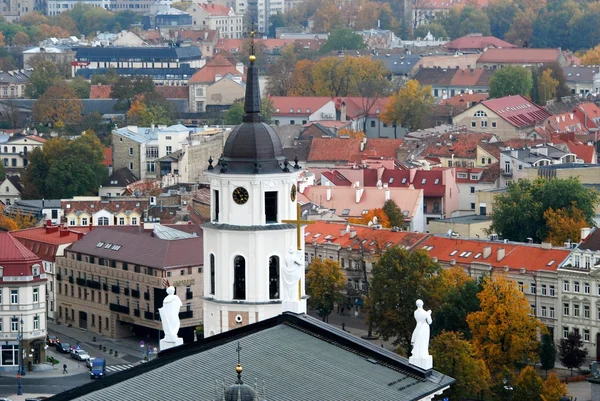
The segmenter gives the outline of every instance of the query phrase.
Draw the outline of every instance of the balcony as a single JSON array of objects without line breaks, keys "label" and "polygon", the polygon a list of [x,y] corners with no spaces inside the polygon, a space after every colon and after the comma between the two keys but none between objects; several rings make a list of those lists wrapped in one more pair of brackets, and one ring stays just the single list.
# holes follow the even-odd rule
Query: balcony
[{"label": "balcony", "polygon": [[77,278],[76,281],[77,284],[81,286],[85,286],[86,284],[86,280],[81,278]]},{"label": "balcony", "polygon": [[101,283],[97,281],[89,280],[87,280],[86,283],[87,287],[100,290],[99,289],[101,288]]},{"label": "balcony", "polygon": [[188,319],[193,317],[193,311],[189,310],[191,311],[180,312],[179,314],[179,318],[182,319]]},{"label": "balcony", "polygon": [[187,292],[186,293],[186,300],[189,300],[193,298],[193,292],[191,291]]},{"label": "balcony", "polygon": [[69,283],[74,284],[74,278],[73,276],[69,276]]},{"label": "balcony", "polygon": [[507,177],[512,177],[513,175],[512,169],[507,170],[505,169],[501,171],[501,175]]},{"label": "balcony", "polygon": [[121,305],[111,303],[109,307],[111,311],[112,311],[118,312],[124,314],[129,314],[129,307]]},{"label": "balcony", "polygon": [[144,295],[144,299],[146,300],[150,300],[150,294],[149,292],[145,292]]},{"label": "balcony", "polygon": [[120,292],[120,287],[117,285],[111,285],[111,292],[116,293],[114,294],[119,294]]},{"label": "balcony", "polygon": [[124,292],[123,290],[124,295],[129,296],[130,294],[130,289],[128,288],[124,288]]},{"label": "balcony", "polygon": [[56,280],[58,281],[62,281],[62,274],[56,274]]},{"label": "balcony", "polygon": [[132,297],[139,298],[140,296],[140,291],[138,290],[131,290],[131,295]]},{"label": "balcony", "polygon": [[154,314],[152,312],[146,311],[145,310],[144,315],[145,319],[152,320],[154,320]]},{"label": "balcony", "polygon": [[140,310],[138,309],[134,309],[134,316],[139,317],[140,317]]},{"label": "balcony", "polygon": [[108,291],[108,285],[107,283],[103,283],[102,285],[102,289],[105,291]]}]

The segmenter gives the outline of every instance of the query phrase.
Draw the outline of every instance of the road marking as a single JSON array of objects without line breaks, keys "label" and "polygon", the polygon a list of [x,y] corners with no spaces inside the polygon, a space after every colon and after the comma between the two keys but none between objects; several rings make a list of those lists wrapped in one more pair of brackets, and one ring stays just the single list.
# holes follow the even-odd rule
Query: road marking
[{"label": "road marking", "polygon": [[122,365],[111,365],[106,367],[106,371],[109,372],[114,372],[123,371],[131,368],[136,365],[132,364],[124,364]]}]

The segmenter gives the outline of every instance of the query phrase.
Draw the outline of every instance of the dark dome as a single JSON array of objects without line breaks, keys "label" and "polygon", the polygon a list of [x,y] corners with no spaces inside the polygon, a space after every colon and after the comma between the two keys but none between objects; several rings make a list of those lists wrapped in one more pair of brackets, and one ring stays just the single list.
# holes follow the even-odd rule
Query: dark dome
[{"label": "dark dome", "polygon": [[285,159],[283,155],[283,149],[280,138],[275,132],[272,127],[265,123],[259,122],[244,122],[233,129],[228,138],[225,145],[221,164],[226,163],[226,172],[233,173],[245,173],[249,174],[262,173],[282,173],[282,165]]},{"label": "dark dome", "polygon": [[236,383],[227,388],[224,395],[224,401],[258,401],[258,397],[254,389],[246,384],[242,384]]}]

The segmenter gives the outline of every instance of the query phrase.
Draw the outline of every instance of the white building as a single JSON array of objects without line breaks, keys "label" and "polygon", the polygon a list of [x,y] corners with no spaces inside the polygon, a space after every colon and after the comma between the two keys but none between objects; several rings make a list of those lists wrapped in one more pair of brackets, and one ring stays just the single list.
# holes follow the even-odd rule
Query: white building
[{"label": "white building", "polygon": [[[280,139],[270,126],[260,122],[260,102],[257,71],[252,61],[248,72],[244,122],[233,130],[227,139],[221,160],[205,172],[211,184],[211,222],[203,226],[205,271],[204,290],[204,332],[207,337],[276,316],[285,311],[306,313],[306,299],[304,291],[304,278],[302,228],[297,239],[296,226],[285,222],[296,218],[297,197],[296,188],[299,170],[286,163]],[[292,257],[295,263],[289,262]]]},{"label": "white building", "polygon": [[6,142],[0,147],[0,157],[2,157],[5,169],[15,172],[21,172],[28,164],[28,156],[31,151],[36,148],[41,148],[46,141],[45,139],[34,135],[27,135],[15,134]]},{"label": "white building", "polygon": [[244,15],[235,12],[233,8],[224,5],[212,3],[198,3],[194,2],[186,9],[186,13],[192,16],[192,23],[195,29],[207,29],[219,31],[219,36],[223,39],[237,39],[243,37],[244,29]]},{"label": "white building", "polygon": [[20,183],[20,178],[16,175],[10,175],[5,177],[4,181],[0,183],[0,203],[2,203],[6,206],[10,206],[15,202],[20,200],[21,198],[22,187]]},{"label": "white building", "polygon": [[111,10],[111,4],[115,4],[115,0],[76,0],[78,1],[70,0],[47,0],[47,15],[52,16],[58,15],[64,12],[72,9],[75,5],[79,3],[89,5],[89,6],[103,8],[107,10]]},{"label": "white building", "polygon": [[334,100],[330,97],[285,97],[271,96],[270,99],[273,103],[274,110],[272,114],[272,118],[275,125],[303,125],[310,121],[319,121],[328,120],[333,121],[337,120],[336,115],[336,108]]},{"label": "white building", "polygon": [[[20,356],[24,367],[45,361],[45,341],[47,333],[46,316],[46,274],[42,269],[42,263],[40,259],[10,234],[6,232],[0,232],[0,278],[2,282],[0,286],[0,297],[3,306],[0,312],[0,334],[2,342],[2,347],[0,361],[0,371],[9,372],[14,372],[18,370]],[[19,339],[21,332],[23,336],[21,345]]]}]

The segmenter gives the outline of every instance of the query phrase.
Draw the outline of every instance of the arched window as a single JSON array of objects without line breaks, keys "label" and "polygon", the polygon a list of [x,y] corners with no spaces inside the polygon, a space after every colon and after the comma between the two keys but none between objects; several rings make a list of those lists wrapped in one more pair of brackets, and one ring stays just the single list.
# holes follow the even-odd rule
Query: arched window
[{"label": "arched window", "polygon": [[280,299],[280,281],[279,256],[271,256],[269,259],[269,299]]},{"label": "arched window", "polygon": [[4,146],[4,153],[8,153],[8,147],[6,146]]},{"label": "arched window", "polygon": [[245,270],[245,261],[244,257],[238,255],[234,259],[234,272],[233,295],[233,299],[240,300],[245,300],[246,296]]},{"label": "arched window", "polygon": [[479,110],[473,115],[476,117],[487,117],[487,115],[483,110]]},{"label": "arched window", "polygon": [[214,254],[210,254],[210,294],[213,295],[215,294],[215,258]]},{"label": "arched window", "polygon": [[12,153],[16,153],[16,146],[13,146],[12,149]]},{"label": "arched window", "polygon": [[491,164],[492,163],[492,159],[490,158],[488,158],[488,164]]},{"label": "arched window", "polygon": [[98,218],[98,225],[100,226],[105,225],[109,225],[109,221],[108,217],[102,217]]},{"label": "arched window", "polygon": [[483,156],[481,159],[481,164],[485,164],[485,159]]}]

